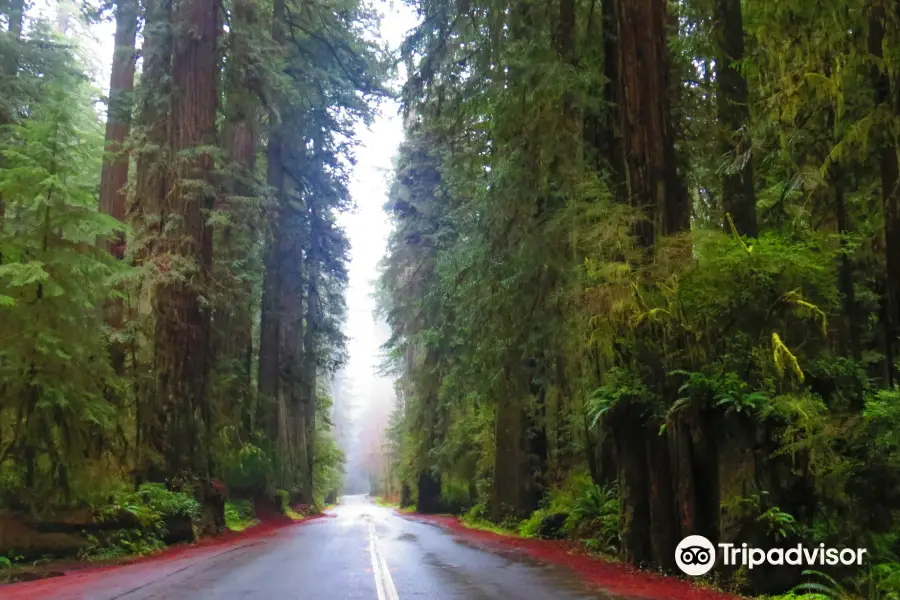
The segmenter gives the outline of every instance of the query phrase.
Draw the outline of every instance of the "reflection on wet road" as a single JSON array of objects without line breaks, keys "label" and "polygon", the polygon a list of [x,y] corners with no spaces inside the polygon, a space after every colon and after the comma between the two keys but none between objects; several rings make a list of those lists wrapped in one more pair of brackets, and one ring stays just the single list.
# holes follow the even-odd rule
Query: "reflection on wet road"
[{"label": "reflection on wet road", "polygon": [[391,510],[376,506],[363,496],[345,497],[327,518],[279,531],[276,535],[254,540],[210,554],[157,564],[137,565],[114,570],[101,577],[88,578],[80,584],[58,588],[50,595],[33,595],[37,598],[108,600],[118,599],[213,600],[237,599],[382,600],[450,599],[471,600],[609,600],[613,597],[586,586],[576,576],[555,566],[545,565],[518,553],[486,550],[431,524],[405,519]]}]

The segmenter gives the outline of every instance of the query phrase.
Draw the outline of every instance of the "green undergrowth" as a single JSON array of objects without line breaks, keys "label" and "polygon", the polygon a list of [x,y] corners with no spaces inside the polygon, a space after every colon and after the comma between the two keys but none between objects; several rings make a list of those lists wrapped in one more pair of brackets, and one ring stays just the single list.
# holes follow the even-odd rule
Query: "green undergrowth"
[{"label": "green undergrowth", "polygon": [[605,555],[616,555],[619,523],[619,512],[618,489],[613,485],[603,487],[595,484],[587,473],[575,472],[559,487],[551,490],[541,507],[520,523],[517,529],[521,536],[529,538],[556,539],[569,539],[578,541],[590,552]]},{"label": "green undergrowth", "polygon": [[872,565],[867,572],[845,583],[839,582],[829,575],[815,570],[803,571],[806,581],[784,595],[760,597],[760,600],[900,600],[900,562],[885,562]]},{"label": "green undergrowth", "polygon": [[192,522],[200,516],[200,504],[190,494],[168,490],[162,484],[144,483],[135,491],[121,491],[112,493],[109,504],[95,509],[96,519],[101,522],[120,523],[124,526],[107,532],[100,532],[87,536],[88,545],[79,552],[79,558],[86,560],[106,560],[132,556],[143,556],[155,553],[167,547],[164,540],[168,534],[169,523],[176,519],[187,519]]},{"label": "green undergrowth", "polygon": [[416,513],[415,506],[410,506],[402,507],[398,502],[384,497],[378,496],[374,498],[375,505],[394,509],[401,513],[408,514]]},{"label": "green undergrowth", "polygon": [[232,500],[225,503],[225,518],[228,529],[234,531],[242,531],[259,523],[259,521],[256,517],[252,501],[247,500]]}]

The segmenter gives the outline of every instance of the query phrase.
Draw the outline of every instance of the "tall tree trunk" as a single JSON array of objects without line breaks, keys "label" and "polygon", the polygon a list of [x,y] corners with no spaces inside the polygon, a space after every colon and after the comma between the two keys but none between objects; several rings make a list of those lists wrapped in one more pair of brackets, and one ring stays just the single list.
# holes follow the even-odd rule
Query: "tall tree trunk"
[{"label": "tall tree trunk", "polygon": [[[622,100],[619,83],[620,79],[619,41],[617,6],[617,0],[604,0],[602,8],[602,36],[605,83],[603,97],[610,107],[620,106]],[[595,146],[599,148],[607,164],[607,168],[611,170],[614,197],[621,203],[627,203],[625,180],[626,169],[624,164],[623,143],[621,137],[621,124],[615,109],[606,109],[603,114],[602,121],[595,136]]]},{"label": "tall tree trunk", "polygon": [[[139,223],[146,236],[135,257],[136,264],[151,259],[158,268],[163,268],[156,256],[166,216],[163,212],[163,206],[168,187],[170,157],[167,148],[169,133],[171,88],[169,78],[172,57],[171,0],[149,0],[145,7],[142,55],[143,59],[143,70],[140,83],[137,122],[139,132],[138,139],[135,189],[130,219]],[[162,455],[165,445],[163,422],[167,414],[162,408],[154,386],[139,388],[137,415],[138,461],[141,478],[157,479],[165,475],[145,459],[144,448],[153,449],[152,454]]]},{"label": "tall tree trunk", "polygon": [[[636,243],[651,257],[659,237],[684,231],[690,227],[690,207],[686,189],[678,174],[670,97],[674,89],[670,79],[670,59],[667,41],[667,13],[665,0],[615,0],[612,9],[616,34],[615,54],[618,74],[615,91],[617,123],[621,134],[624,172],[618,176],[625,183],[627,199],[644,217],[635,227]],[[622,494],[622,551],[625,558],[636,564],[654,564],[670,568],[674,557],[673,537],[679,529],[673,504],[674,495],[667,440],[657,434],[655,424],[647,422],[638,407],[629,405],[617,409],[618,414],[609,416],[608,427],[614,439]]]},{"label": "tall tree trunk", "polygon": [[[279,395],[280,362],[279,364],[281,320],[280,242],[284,215],[281,204],[284,196],[283,142],[278,113],[273,109],[269,114],[269,124],[267,154],[267,184],[275,199],[274,214],[271,219],[271,236],[266,252],[261,317],[258,388],[263,401],[261,418],[271,439],[277,435],[277,412],[275,403]],[[275,0],[273,5],[272,26],[272,38],[278,46],[284,42],[283,22],[285,17],[285,0]]]},{"label": "tall tree trunk", "polygon": [[257,192],[254,174],[257,148],[257,116],[259,104],[256,79],[251,72],[255,65],[252,57],[251,30],[256,21],[255,5],[247,0],[237,0],[234,4],[231,22],[231,49],[226,74],[227,96],[225,112],[225,147],[231,169],[228,188],[229,197],[222,199],[221,207],[228,215],[228,222],[221,233],[221,251],[216,253],[223,257],[221,276],[232,280],[232,297],[227,300],[215,331],[217,360],[232,374],[238,375],[228,380],[235,382],[224,393],[231,403],[230,412],[240,419],[248,434],[253,420],[248,394],[251,382],[253,334],[253,288],[250,280],[232,277],[231,266],[237,261],[245,260],[251,242],[246,238],[255,236],[255,223],[252,215],[242,209],[243,203],[233,199],[253,196]]},{"label": "tall tree trunk", "polygon": [[424,513],[435,513],[440,510],[441,474],[432,457],[432,452],[440,441],[437,429],[441,420],[438,394],[441,376],[437,369],[439,356],[435,348],[427,348],[421,375],[423,398],[420,416],[417,422],[423,435],[421,446],[418,450],[417,482],[417,511]]},{"label": "tall tree trunk", "polygon": [[306,270],[307,278],[306,298],[307,302],[306,323],[303,345],[303,371],[304,375],[303,414],[303,423],[306,429],[306,485],[310,497],[314,498],[314,476],[317,398],[318,345],[320,314],[320,305],[318,281],[320,274],[320,264],[324,232],[318,211],[312,198],[309,210],[309,222],[310,244]]},{"label": "tall tree trunk", "polygon": [[165,249],[182,263],[184,281],[167,281],[158,289],[155,300],[157,319],[155,336],[157,391],[167,415],[165,458],[168,472],[174,474],[183,471],[206,473],[210,470],[209,455],[201,449],[208,447],[212,424],[207,393],[209,374],[208,350],[210,317],[200,298],[206,291],[212,259],[211,229],[206,225],[206,212],[214,207],[213,160],[208,149],[216,140],[218,3],[214,0],[179,0],[175,13],[179,28],[174,47],[172,77],[173,84],[171,146],[175,162],[175,178],[166,199],[164,212],[173,224],[172,231],[165,234]]},{"label": "tall tree trunk", "polygon": [[[278,361],[281,373],[278,396],[279,434],[278,443],[282,457],[284,485],[301,493],[294,501],[306,504],[312,503],[312,499],[306,486],[307,478],[307,429],[304,418],[305,366],[303,355],[304,327],[304,285],[307,278],[305,261],[309,252],[304,252],[303,243],[308,225],[306,214],[286,203],[282,208],[283,221],[281,225],[279,242],[280,264],[279,286],[281,314],[281,329]],[[293,187],[285,192],[289,196],[298,196],[300,191]]]},{"label": "tall tree trunk", "polygon": [[498,523],[508,516],[527,517],[524,507],[523,490],[527,489],[523,474],[526,469],[525,442],[527,428],[523,405],[522,391],[516,388],[515,382],[520,379],[507,366],[504,370],[504,381],[508,382],[508,387],[501,392],[495,411],[495,432],[494,473],[492,481],[491,503],[491,518]]},{"label": "tall tree trunk", "polygon": [[[139,6],[137,0],[118,0],[116,7],[116,24],[107,116],[105,144],[106,154],[102,168],[99,200],[101,211],[120,221],[125,221],[126,205],[126,187],[128,178],[129,158],[122,147],[130,132],[135,68],[135,47]],[[107,323],[113,331],[120,330],[123,320],[123,304],[119,299],[108,303],[105,310]],[[122,343],[113,342],[110,346],[111,364],[118,374],[124,369],[125,347]],[[119,230],[115,238],[106,242],[106,249],[120,260],[124,257],[125,243],[124,232]]]},{"label": "tall tree trunk", "polygon": [[[128,177],[129,158],[123,151],[123,145],[130,131],[135,65],[135,44],[137,27],[138,5],[137,0],[118,0],[116,7],[116,19],[115,42],[111,73],[108,110],[106,128],[106,155],[101,174],[100,207],[102,211],[120,221],[124,221],[126,208],[126,197],[125,188]],[[122,259],[124,248],[124,235],[120,231],[118,239],[111,241],[107,248],[118,258]]]},{"label": "tall tree trunk", "polygon": [[[898,162],[898,145],[896,136],[888,128],[880,142],[882,205],[885,224],[884,233],[884,242],[886,266],[882,313],[885,356],[885,378],[888,386],[893,386],[896,380],[894,363],[897,337],[900,332],[900,166]],[[899,84],[895,81],[893,86],[888,74],[875,68],[873,77],[876,94],[875,101],[877,106],[885,105],[887,112],[895,118],[900,112],[900,94],[897,89]],[[886,10],[882,0],[874,3],[869,16],[869,36],[868,43],[870,53],[879,58],[883,57],[883,45],[885,37]]]},{"label": "tall tree trunk", "polygon": [[[7,21],[7,33],[13,42],[19,42],[22,36],[25,12],[25,0],[9,0],[6,11]],[[12,78],[16,77],[19,69],[19,57],[18,48],[16,48],[5,57],[3,66],[6,76]]]},{"label": "tall tree trunk", "polygon": [[828,178],[834,195],[836,219],[838,231],[841,236],[841,246],[842,252],[839,258],[838,269],[838,280],[842,298],[842,336],[844,341],[850,349],[850,356],[856,360],[861,358],[861,350],[859,333],[861,324],[857,322],[857,314],[854,284],[854,270],[853,259],[850,255],[846,236],[852,233],[850,218],[848,214],[840,167],[837,163],[829,169]]},{"label": "tall tree trunk", "polygon": [[749,155],[749,101],[747,81],[733,64],[744,59],[744,37],[742,17],[741,0],[717,0],[715,29],[718,54],[716,62],[717,102],[718,121],[723,131],[723,152],[729,162],[739,164],[726,170],[722,181],[724,211],[731,215],[739,235],[754,236],[758,234],[756,203],[753,182],[753,172],[752,159]]},{"label": "tall tree trunk", "polygon": [[629,201],[643,213],[644,220],[635,228],[639,245],[650,250],[659,236],[687,230],[690,224],[690,209],[687,192],[678,174],[671,113],[669,73],[670,60],[667,39],[666,0],[615,0],[612,14],[616,17],[616,56],[618,63],[617,116],[622,141],[624,180]]}]

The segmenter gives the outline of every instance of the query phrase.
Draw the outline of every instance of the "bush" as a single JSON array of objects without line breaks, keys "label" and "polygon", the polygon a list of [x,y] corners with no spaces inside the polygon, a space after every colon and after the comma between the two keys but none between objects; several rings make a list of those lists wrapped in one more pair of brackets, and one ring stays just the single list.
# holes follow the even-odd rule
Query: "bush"
[{"label": "bush", "polygon": [[82,553],[83,558],[113,558],[126,555],[142,555],[151,553],[165,546],[164,541],[169,533],[167,523],[176,520],[184,520],[189,524],[200,516],[200,504],[188,493],[170,491],[160,484],[144,483],[135,491],[114,493],[109,504],[95,511],[100,522],[113,522],[123,525],[120,529],[88,537],[88,546]]},{"label": "bush", "polygon": [[258,522],[256,518],[252,502],[245,500],[234,500],[226,502],[225,509],[225,518],[228,529],[235,531],[241,531],[256,524]]},{"label": "bush", "polygon": [[464,514],[472,505],[470,498],[468,486],[450,481],[444,481],[442,484],[441,494],[438,507],[438,511],[457,515]]},{"label": "bush", "polygon": [[167,489],[162,484],[147,483],[140,486],[136,494],[150,509],[159,513],[163,518],[170,517],[186,517],[193,520],[199,517],[201,508],[199,502],[189,494],[182,492],[174,492]]},{"label": "bush", "polygon": [[273,461],[269,454],[261,447],[252,443],[243,443],[235,447],[227,444],[227,435],[223,433],[224,441],[220,441],[222,447],[219,459],[223,481],[232,492],[238,495],[251,497],[264,495],[273,470]]},{"label": "bush", "polygon": [[570,514],[563,512],[556,512],[549,508],[536,510],[530,517],[522,522],[519,526],[519,534],[525,537],[534,537],[544,539],[560,539],[564,537],[566,533],[565,526]]},{"label": "bush", "polygon": [[618,492],[615,486],[603,487],[596,485],[587,473],[577,472],[571,475],[563,486],[551,491],[541,507],[520,524],[518,530],[520,535],[527,537],[556,538],[565,537],[584,540],[592,550],[608,551],[616,542],[618,536],[619,518]]}]

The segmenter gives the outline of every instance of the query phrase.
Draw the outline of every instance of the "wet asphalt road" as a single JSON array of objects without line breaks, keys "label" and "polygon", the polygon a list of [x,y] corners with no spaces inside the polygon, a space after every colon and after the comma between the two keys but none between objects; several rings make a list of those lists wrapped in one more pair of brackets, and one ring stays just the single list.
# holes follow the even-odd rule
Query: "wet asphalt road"
[{"label": "wet asphalt road", "polygon": [[171,560],[162,565],[136,565],[120,568],[70,587],[60,588],[49,594],[35,592],[34,598],[57,598],[61,600],[146,600],[150,599],[191,600],[257,599],[262,600],[451,600],[610,600],[614,597],[587,587],[574,575],[560,568],[541,564],[512,551],[500,553],[471,545],[437,526],[404,518],[392,510],[374,505],[365,496],[349,496],[331,511],[333,517],[282,529],[277,534],[222,549],[203,556]]}]

